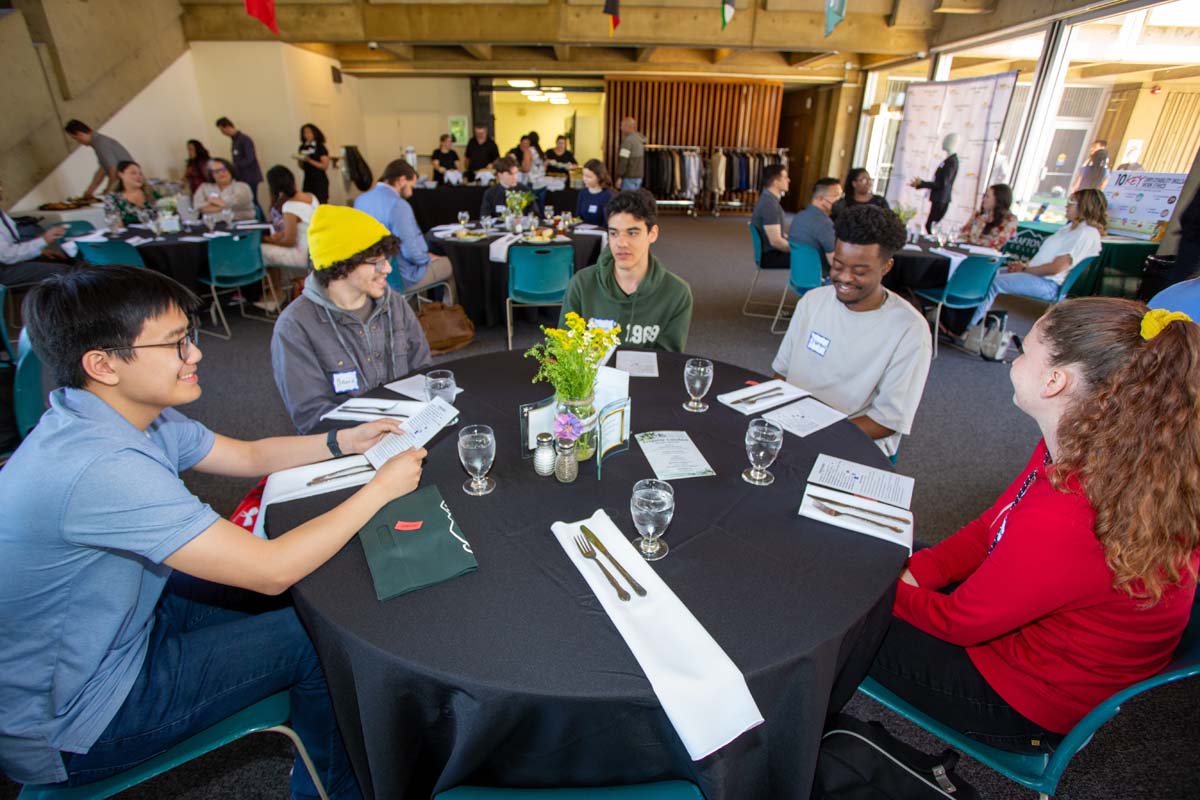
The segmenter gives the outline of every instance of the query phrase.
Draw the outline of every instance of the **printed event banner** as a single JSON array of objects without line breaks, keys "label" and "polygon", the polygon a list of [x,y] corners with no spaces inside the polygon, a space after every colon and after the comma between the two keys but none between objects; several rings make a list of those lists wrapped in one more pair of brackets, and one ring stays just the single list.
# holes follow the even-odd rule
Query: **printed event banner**
[{"label": "printed event banner", "polygon": [[1157,242],[1161,240],[1174,213],[1186,180],[1186,174],[1140,172],[1136,171],[1115,171],[1110,174],[1104,190],[1108,204],[1108,228],[1110,233],[1129,237]]}]

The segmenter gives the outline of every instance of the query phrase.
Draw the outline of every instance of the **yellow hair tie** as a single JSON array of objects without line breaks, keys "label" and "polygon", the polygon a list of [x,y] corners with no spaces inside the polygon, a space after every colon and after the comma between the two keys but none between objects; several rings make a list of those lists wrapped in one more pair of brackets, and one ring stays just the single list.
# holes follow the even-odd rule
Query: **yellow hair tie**
[{"label": "yellow hair tie", "polygon": [[1151,309],[1143,316],[1140,327],[1140,332],[1143,339],[1149,341],[1159,334],[1166,326],[1175,321],[1192,322],[1191,318],[1184,312],[1173,312],[1162,309]]}]

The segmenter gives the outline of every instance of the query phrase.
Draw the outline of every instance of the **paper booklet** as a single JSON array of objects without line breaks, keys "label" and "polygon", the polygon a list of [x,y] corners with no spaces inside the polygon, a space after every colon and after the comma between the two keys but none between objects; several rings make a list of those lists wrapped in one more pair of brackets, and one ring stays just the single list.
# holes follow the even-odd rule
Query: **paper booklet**
[{"label": "paper booklet", "polygon": [[404,432],[400,434],[390,433],[364,454],[373,467],[378,469],[391,458],[410,449],[422,447],[428,442],[447,424],[457,417],[459,413],[455,408],[440,398],[435,398],[424,407],[421,411],[404,421]]},{"label": "paper booklet", "polygon": [[664,481],[697,477],[708,477],[717,475],[685,431],[652,431],[637,434],[635,437],[657,478]]},{"label": "paper booklet", "polygon": [[785,430],[800,437],[804,437],[844,419],[846,415],[822,403],[814,397],[810,396],[790,404],[767,412],[762,417],[779,425]]},{"label": "paper booklet", "polygon": [[907,510],[911,505],[914,482],[912,478],[887,470],[870,467],[820,453],[808,477],[810,482]]}]

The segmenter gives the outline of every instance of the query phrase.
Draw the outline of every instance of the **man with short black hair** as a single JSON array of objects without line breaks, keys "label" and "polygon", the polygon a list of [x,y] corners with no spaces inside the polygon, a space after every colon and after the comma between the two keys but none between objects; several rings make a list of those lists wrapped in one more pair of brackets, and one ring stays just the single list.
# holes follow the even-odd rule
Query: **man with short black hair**
[{"label": "man with short black hair", "polygon": [[390,290],[387,278],[392,269],[391,260],[400,250],[400,243],[383,225],[364,212],[342,206],[322,205],[315,210],[307,233],[312,267],[300,298],[286,307],[275,324],[271,345],[273,374],[283,402],[299,433],[311,431],[325,414],[345,401],[432,364],[428,342],[412,310],[402,294]]},{"label": "man with short black hair", "polygon": [[[375,186],[355,199],[354,208],[369,214],[387,228],[401,243],[400,251],[392,259],[394,271],[388,280],[393,287],[401,291],[419,289],[434,283],[447,282],[453,287],[453,271],[447,256],[431,256],[428,247],[409,202],[418,178],[416,170],[405,160],[397,159],[389,163]],[[448,301],[453,304],[453,290]]]},{"label": "man with short black hair", "polygon": [[614,321],[622,327],[621,340],[627,346],[676,352],[685,350],[694,301],[688,284],[665,268],[649,249],[658,237],[656,200],[649,191],[641,189],[618,193],[608,204],[608,247],[601,254],[597,263],[576,273],[569,283],[560,317],[560,325],[564,324],[567,312],[575,312],[586,320],[601,319]]},{"label": "man with short black hair", "polygon": [[490,137],[487,123],[475,123],[474,128],[474,137],[467,143],[466,152],[467,163],[465,176],[467,180],[474,180],[474,173],[481,170],[489,169],[494,162],[501,157],[496,142]]},{"label": "man with short black hair", "polygon": [[119,142],[112,138],[96,132],[88,125],[77,119],[70,119],[64,127],[64,131],[79,144],[92,147],[98,162],[98,168],[82,197],[93,197],[97,188],[106,180],[105,187],[101,194],[110,194],[117,184],[117,165],[121,162],[135,160]]},{"label": "man with short black hair", "polygon": [[783,233],[785,213],[779,200],[791,186],[786,164],[769,164],[762,171],[762,189],[753,211],[750,223],[757,233],[761,251],[760,267],[765,268],[788,268],[790,261],[790,253],[788,240]]},{"label": "man with short black hair", "polygon": [[221,116],[215,123],[220,132],[231,139],[231,160],[234,164],[237,178],[250,187],[252,200],[261,213],[256,189],[263,179],[263,174],[257,158],[255,145],[251,137],[240,131],[228,117]]},{"label": "man with short black hair", "polygon": [[[480,209],[480,218],[487,216],[499,217],[504,214],[507,208],[507,195],[509,191],[520,191],[534,194],[530,185],[519,183],[519,165],[510,155],[496,160],[494,167],[497,180],[484,193]],[[540,217],[541,213],[535,197],[531,204],[532,208],[527,207],[526,211],[535,213]]]},{"label": "man with short black hair", "polygon": [[809,290],[800,299],[772,366],[776,376],[812,393],[817,399],[845,414],[889,456],[897,454],[901,435],[910,433],[930,365],[932,349],[928,324],[912,305],[882,287],[882,278],[893,266],[892,256],[906,241],[906,230],[894,212],[866,204],[847,207],[836,223],[836,242],[831,273],[832,285]]},{"label": "man with short black hair", "polygon": [[845,193],[840,181],[830,176],[818,180],[814,186],[810,204],[794,217],[788,234],[788,242],[813,247],[824,256],[827,265],[832,264],[835,240],[834,225],[831,216],[833,206]]},{"label": "man with short black hair", "polygon": [[[200,351],[190,317],[200,302],[189,290],[162,274],[133,266],[98,266],[50,277],[31,291],[22,307],[33,347],[62,387],[50,394],[50,408],[0,472],[6,524],[0,527],[0,748],[0,767],[18,782],[88,784],[162,753],[185,739],[280,691],[291,690],[291,723],[305,743],[329,796],[349,800],[361,796],[339,734],[319,660],[292,606],[262,596],[279,595],[337,553],[386,503],[417,488],[424,450],[412,450],[389,461],[361,488],[331,511],[269,541],[221,517],[186,488],[179,474],[187,470],[247,479],[349,453],[362,453],[400,425],[381,420],[321,435],[240,441],[218,435],[172,408],[198,399]],[[298,756],[291,777],[292,798],[316,798],[317,791]]]}]

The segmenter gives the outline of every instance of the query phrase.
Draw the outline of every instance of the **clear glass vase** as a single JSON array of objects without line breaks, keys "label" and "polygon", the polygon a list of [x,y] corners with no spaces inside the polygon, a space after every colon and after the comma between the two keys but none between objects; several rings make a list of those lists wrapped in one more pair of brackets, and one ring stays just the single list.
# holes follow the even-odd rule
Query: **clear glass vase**
[{"label": "clear glass vase", "polygon": [[581,462],[590,459],[595,452],[597,445],[597,411],[595,407],[594,393],[590,393],[584,398],[569,398],[556,393],[557,413],[570,413],[580,420],[582,427],[582,432],[576,441],[576,452],[577,460]]}]

